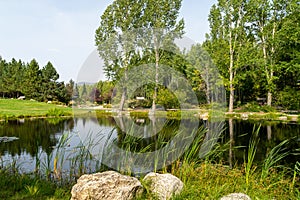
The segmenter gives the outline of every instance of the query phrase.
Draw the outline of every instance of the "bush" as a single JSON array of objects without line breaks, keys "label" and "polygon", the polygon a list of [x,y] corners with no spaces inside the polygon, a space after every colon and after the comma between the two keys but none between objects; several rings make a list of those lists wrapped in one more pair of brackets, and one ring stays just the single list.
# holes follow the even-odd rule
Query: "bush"
[{"label": "bush", "polygon": [[285,109],[292,110],[299,110],[300,108],[300,91],[294,88],[288,87],[286,87],[283,91],[279,92],[278,97],[277,95],[277,100],[276,104],[285,108]]},{"label": "bush", "polygon": [[112,105],[110,104],[107,104],[103,105],[103,108],[112,108]]},{"label": "bush", "polygon": [[57,117],[64,116],[67,114],[65,112],[59,109],[55,108],[53,109],[49,109],[46,115],[47,116],[52,116]]},{"label": "bush", "polygon": [[248,103],[243,106],[242,106],[240,111],[245,112],[276,112],[276,109],[270,106],[266,105],[261,106],[256,102],[250,102]]}]

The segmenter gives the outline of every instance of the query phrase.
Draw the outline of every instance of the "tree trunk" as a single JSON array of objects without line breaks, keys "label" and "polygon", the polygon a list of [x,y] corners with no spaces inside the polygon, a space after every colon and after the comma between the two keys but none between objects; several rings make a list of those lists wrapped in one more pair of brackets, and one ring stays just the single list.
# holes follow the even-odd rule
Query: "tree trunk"
[{"label": "tree trunk", "polygon": [[159,61],[159,49],[158,44],[157,37],[154,38],[155,52],[155,85],[153,97],[152,108],[151,113],[154,114],[156,109],[156,104],[158,89],[158,79],[159,73],[158,75]]},{"label": "tree trunk", "polygon": [[122,89],[122,93],[119,109],[119,111],[123,111],[124,109],[124,105],[126,100],[127,90],[126,84],[127,78],[127,67],[125,67],[125,70],[124,75],[125,79],[124,84]]},{"label": "tree trunk", "polygon": [[[267,105],[270,106],[272,105],[272,92],[270,87],[273,85],[273,81],[274,69],[273,70],[274,62],[274,57],[275,49],[274,44],[272,44],[271,51],[272,56],[271,59],[270,71],[268,85],[269,83],[269,87],[267,97]],[[276,26],[276,22],[274,22],[273,24],[272,37],[273,42],[275,39]]]},{"label": "tree trunk", "polygon": [[210,79],[209,81],[210,77],[209,70],[209,66],[206,66],[205,68],[205,72],[204,77],[206,77],[206,91],[205,91],[208,104],[210,104],[212,101],[210,94],[211,93],[210,88],[210,81],[209,83]]},{"label": "tree trunk", "polygon": [[233,112],[234,95],[234,91],[233,80],[234,76],[233,78],[233,66],[234,62],[233,58],[234,54],[233,56],[234,51],[233,53],[232,38],[232,32],[230,32],[229,44],[230,46],[230,59],[229,74],[230,78],[229,76],[229,88],[230,92],[229,101],[229,112]]}]

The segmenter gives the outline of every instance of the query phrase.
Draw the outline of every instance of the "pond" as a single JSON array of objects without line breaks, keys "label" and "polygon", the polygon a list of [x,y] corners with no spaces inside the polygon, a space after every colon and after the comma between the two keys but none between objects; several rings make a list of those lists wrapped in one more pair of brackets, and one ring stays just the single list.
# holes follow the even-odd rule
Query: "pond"
[{"label": "pond", "polygon": [[[71,176],[100,170],[104,167],[119,170],[128,170],[138,173],[153,171],[171,163],[183,154],[193,143],[197,139],[197,135],[202,134],[207,143],[202,144],[199,155],[203,158],[210,155],[213,146],[219,146],[214,158],[217,162],[221,160],[226,165],[239,165],[243,163],[246,152],[253,130],[259,129],[257,151],[255,160],[258,165],[263,161],[270,150],[286,139],[291,139],[285,147],[287,151],[294,152],[300,148],[300,124],[296,123],[261,121],[235,120],[231,119],[223,121],[204,121],[197,118],[183,119],[184,120],[160,118],[134,118],[126,117],[91,117],[68,119],[61,118],[27,119],[22,119],[4,122],[0,123],[0,164],[2,168],[7,167],[22,172],[40,172],[49,176],[67,174]],[[299,155],[290,155],[283,160],[281,164],[292,167],[299,160]],[[203,126],[208,129],[208,134],[195,130]]]}]

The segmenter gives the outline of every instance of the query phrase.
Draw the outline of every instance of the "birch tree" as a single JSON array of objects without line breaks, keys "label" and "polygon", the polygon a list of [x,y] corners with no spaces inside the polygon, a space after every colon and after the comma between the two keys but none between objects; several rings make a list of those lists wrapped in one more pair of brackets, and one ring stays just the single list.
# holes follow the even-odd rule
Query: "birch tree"
[{"label": "birch tree", "polygon": [[[244,30],[245,18],[245,0],[231,0],[227,1],[223,0],[219,0],[217,5],[213,6],[210,12],[209,19],[211,31],[208,37],[208,41],[206,45],[208,45],[208,49],[221,72],[225,82],[229,89],[229,107],[228,111],[231,112],[233,111],[234,101],[234,96],[235,86],[237,82],[236,77],[238,71],[241,66],[238,61],[239,59],[239,52],[243,46],[244,39],[245,34]],[[213,55],[220,51],[224,52],[218,55]]]},{"label": "birch tree", "polygon": [[[115,0],[112,4],[108,6],[101,17],[101,20],[99,28],[96,31],[95,39],[98,50],[100,56],[104,61],[105,66],[104,69],[108,78],[115,80],[120,78],[119,75],[121,74],[126,82],[127,77],[127,73],[130,62],[130,60],[135,53],[136,45],[134,36],[130,35],[131,31],[137,28],[141,27],[142,14],[144,4],[142,0],[135,1],[121,0]],[[121,102],[120,100],[119,110],[123,110],[126,97],[126,85],[124,82],[122,90]]]},{"label": "birch tree", "polygon": [[[278,32],[280,28],[280,25],[287,13],[286,9],[291,0],[247,0],[247,14],[248,18],[247,23],[255,37],[257,46],[260,50],[261,59],[258,59],[257,63],[261,63],[262,67],[261,71],[264,75],[266,83],[267,97],[267,105],[272,106],[272,98],[275,87],[274,81],[276,78],[275,74],[276,70],[276,66],[278,51]],[[259,61],[262,60],[262,62]]]}]

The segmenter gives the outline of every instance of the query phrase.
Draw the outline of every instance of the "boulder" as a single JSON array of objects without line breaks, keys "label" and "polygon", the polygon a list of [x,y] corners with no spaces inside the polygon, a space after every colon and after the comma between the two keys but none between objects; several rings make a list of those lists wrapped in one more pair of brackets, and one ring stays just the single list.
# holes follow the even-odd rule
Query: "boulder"
[{"label": "boulder", "polygon": [[120,173],[113,171],[106,171],[106,172],[87,175],[83,175],[78,179],[76,184],[72,187],[71,194],[71,200],[85,200],[89,199],[98,200],[129,200],[137,195],[142,194],[143,188],[139,180],[133,177],[122,175]]},{"label": "boulder", "polygon": [[183,182],[178,178],[170,174],[160,174],[151,172],[146,175],[143,180],[148,186],[149,191],[150,191],[160,200],[165,200],[170,199],[173,195],[177,195],[182,191],[183,187]]},{"label": "boulder", "polygon": [[251,199],[248,195],[241,193],[232,193],[228,195],[221,198],[220,200],[251,200]]}]

